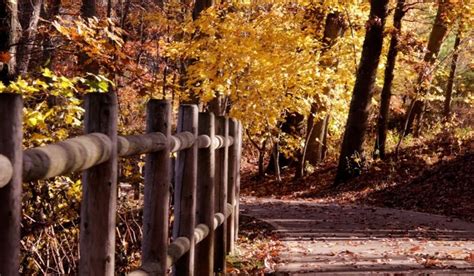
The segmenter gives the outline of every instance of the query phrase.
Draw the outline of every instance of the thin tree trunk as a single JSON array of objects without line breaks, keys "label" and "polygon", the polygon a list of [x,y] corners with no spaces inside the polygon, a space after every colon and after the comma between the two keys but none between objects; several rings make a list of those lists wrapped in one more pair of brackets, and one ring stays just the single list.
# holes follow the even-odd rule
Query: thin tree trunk
[{"label": "thin tree trunk", "polygon": [[[290,136],[297,137],[301,137],[304,133],[304,116],[296,112],[287,113],[284,121],[279,128],[282,133],[286,133]],[[296,160],[296,168],[295,179],[299,178],[303,175],[302,170],[302,161],[303,150],[296,152],[294,157],[287,158],[287,157],[283,155],[279,155],[279,161],[280,168],[287,166],[294,165]],[[272,154],[269,161],[266,172],[271,173],[275,173],[274,168],[274,155]]]},{"label": "thin tree trunk", "polygon": [[275,173],[276,178],[278,182],[281,182],[281,177],[279,161],[279,143],[278,139],[279,138],[275,139],[275,144],[273,148],[273,157],[275,161],[274,163]]},{"label": "thin tree trunk", "polygon": [[[361,59],[354,88],[347,122],[342,144],[341,152],[335,181],[335,185],[347,180],[359,174],[363,163],[363,151],[362,149],[368,124],[369,109],[375,81],[377,68],[379,61],[383,43],[383,34],[388,8],[388,0],[371,0],[371,7],[369,19],[366,25],[367,29],[362,52]],[[358,155],[357,160],[353,157]]]},{"label": "thin tree trunk", "polygon": [[193,16],[193,20],[196,20],[199,16],[201,12],[210,7],[213,5],[213,1],[211,0],[196,0],[194,6],[192,16]]},{"label": "thin tree trunk", "polygon": [[97,4],[97,0],[83,0],[83,2],[81,8],[81,16],[85,18],[90,18],[96,16],[97,16],[97,10],[96,6]]},{"label": "thin tree trunk", "polygon": [[[83,2],[81,8],[81,16],[85,19],[91,18],[97,16],[97,0],[83,0]],[[99,71],[99,65],[96,61],[87,62],[87,60],[91,58],[84,52],[82,52],[79,57],[79,64],[82,64],[83,68],[83,72],[91,73],[96,75]],[[90,77],[91,79],[94,77]]]},{"label": "thin tree trunk", "polygon": [[[307,145],[303,154],[303,164],[307,161],[313,166],[322,161],[323,157],[323,152],[324,146],[323,142],[327,133],[326,128],[329,118],[329,113],[321,118],[316,119],[315,117],[316,113],[322,111],[318,105],[318,103],[313,103],[311,107],[311,112],[308,118],[307,129],[307,134],[306,141]],[[344,32],[344,20],[338,12],[328,14],[325,25],[325,29],[323,39],[324,47],[322,51],[323,53],[330,49],[330,48],[338,37],[342,36]],[[320,64],[323,66],[328,66],[335,65],[333,61]],[[329,89],[325,88],[325,93],[329,93]]]},{"label": "thin tree trunk", "polygon": [[[429,39],[427,49],[428,50],[424,57],[424,61],[427,68],[420,73],[416,90],[416,97],[411,101],[415,101],[414,106],[416,107],[407,119],[408,124],[407,129],[408,132],[412,130],[415,120],[417,121],[414,131],[414,135],[417,136],[421,134],[421,129],[423,114],[425,107],[425,102],[422,98],[428,91],[433,74],[432,69],[433,65],[436,60],[443,42],[448,32],[448,25],[449,19],[448,15],[452,6],[449,1],[439,1],[439,4],[437,13]],[[405,136],[408,133],[404,133]]]},{"label": "thin tree trunk", "polygon": [[38,23],[39,21],[41,9],[43,4],[43,0],[23,0],[21,7],[24,9],[21,11],[22,17],[21,23],[22,25],[23,33],[19,43],[18,50],[17,58],[18,68],[18,72],[21,76],[27,73],[31,57],[31,53],[36,36]]},{"label": "thin tree trunk", "polygon": [[16,60],[16,47],[11,45],[15,45],[18,40],[18,33],[19,29],[18,18],[18,6],[17,1],[0,0],[0,52],[2,59],[0,62],[0,81],[7,85],[12,79],[14,79],[17,73]]},{"label": "thin tree trunk", "polygon": [[460,37],[461,33],[461,27],[457,34],[453,49],[453,53],[451,65],[450,73],[447,85],[445,100],[444,105],[444,115],[446,119],[449,118],[451,111],[451,103],[455,77],[456,73],[457,63],[459,55],[458,50],[459,52],[459,47],[461,39]]},{"label": "thin tree trunk", "polygon": [[390,43],[389,50],[387,57],[387,62],[384,75],[384,83],[381,95],[381,100],[378,120],[377,125],[377,135],[374,152],[374,156],[380,156],[381,159],[385,159],[385,150],[387,131],[391,94],[391,90],[394,77],[394,71],[398,52],[399,36],[401,29],[401,22],[405,13],[404,10],[405,0],[398,0],[396,9],[395,11],[393,24],[395,29],[392,35]]},{"label": "thin tree trunk", "polygon": [[[42,41],[42,54],[39,65],[43,66],[51,66],[54,53],[54,43],[53,38],[49,33],[43,34]],[[55,16],[59,15],[61,4],[61,0],[53,0],[49,2],[49,6],[46,11],[46,5],[43,5],[42,13],[41,17],[45,19],[50,21],[54,20]],[[52,30],[52,27],[49,28]]]}]

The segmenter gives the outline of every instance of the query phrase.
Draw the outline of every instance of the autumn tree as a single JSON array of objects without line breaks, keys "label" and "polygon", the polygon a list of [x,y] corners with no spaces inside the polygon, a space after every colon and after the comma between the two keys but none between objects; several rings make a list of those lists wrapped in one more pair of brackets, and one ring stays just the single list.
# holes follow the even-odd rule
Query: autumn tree
[{"label": "autumn tree", "polygon": [[393,25],[394,29],[392,30],[390,44],[387,56],[387,59],[384,76],[384,82],[381,94],[381,97],[379,113],[377,124],[377,135],[375,145],[374,155],[384,159],[386,149],[385,149],[387,134],[387,126],[389,114],[392,85],[394,77],[394,73],[395,65],[398,53],[398,48],[402,19],[405,13],[405,0],[398,0],[393,19]]},{"label": "autumn tree", "polygon": [[[329,125],[329,113],[321,106],[316,102],[314,102],[311,107],[311,111],[307,123],[307,135],[303,161],[308,161],[310,165],[315,165],[323,159],[325,155],[328,129]],[[331,46],[332,46],[337,38],[343,35],[346,24],[342,15],[339,11],[333,13],[329,13],[326,18],[323,39],[322,55],[329,51]],[[332,56],[323,61],[319,66],[337,66],[337,58]],[[325,87],[326,93],[330,93],[329,87]],[[318,112],[321,116],[315,117]],[[321,114],[326,111],[326,114]]]},{"label": "autumn tree", "polygon": [[426,54],[425,55],[423,61],[425,63],[419,73],[418,82],[415,88],[415,95],[410,105],[404,131],[404,136],[413,129],[413,131],[415,136],[418,136],[421,132],[422,123],[425,106],[425,101],[423,98],[427,93],[430,87],[435,67],[434,66],[442,44],[448,32],[448,29],[451,18],[453,7],[454,9],[453,1],[446,1],[438,0],[438,8],[435,20],[429,37]]},{"label": "autumn tree", "polygon": [[366,34],[363,46],[362,54],[357,74],[356,82],[354,87],[347,121],[342,143],[335,183],[338,184],[350,178],[359,174],[363,163],[363,151],[362,149],[368,124],[369,109],[372,96],[372,91],[374,86],[377,68],[379,61],[383,43],[383,34],[388,8],[388,0],[372,0],[369,18],[366,24]]}]

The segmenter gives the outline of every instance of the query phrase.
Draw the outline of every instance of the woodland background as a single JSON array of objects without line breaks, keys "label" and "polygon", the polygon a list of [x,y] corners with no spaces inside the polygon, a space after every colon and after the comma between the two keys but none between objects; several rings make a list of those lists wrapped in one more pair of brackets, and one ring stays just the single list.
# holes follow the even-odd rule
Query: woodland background
[{"label": "woodland background", "polygon": [[[82,130],[82,95],[92,91],[117,91],[120,108],[119,127],[121,134],[137,133],[144,129],[145,103],[151,98],[170,98],[176,107],[183,102],[198,103],[201,109],[232,116],[242,121],[246,133],[243,192],[252,195],[307,197],[331,194],[352,202],[370,191],[407,183],[422,174],[424,169],[462,158],[470,158],[473,146],[473,122],[474,52],[472,24],[474,13],[472,0],[416,1],[406,0],[388,1],[338,0],[312,1],[237,1],[87,0],[80,1],[58,0],[0,0],[0,92],[22,93],[24,97],[25,148],[43,145],[80,134]],[[78,213],[81,196],[81,184],[78,174],[24,184],[21,273],[74,273],[77,268]],[[140,200],[143,160],[136,158],[121,161],[120,174],[121,189],[117,230],[117,266],[122,273],[138,265],[141,215]],[[473,209],[467,203],[453,215],[468,216]],[[408,204],[405,198],[390,197],[394,206]],[[387,203],[386,196],[368,198],[373,202]],[[445,212],[447,203],[440,202],[439,212]],[[442,193],[443,189],[424,187]],[[361,189],[347,191],[354,185]]]}]

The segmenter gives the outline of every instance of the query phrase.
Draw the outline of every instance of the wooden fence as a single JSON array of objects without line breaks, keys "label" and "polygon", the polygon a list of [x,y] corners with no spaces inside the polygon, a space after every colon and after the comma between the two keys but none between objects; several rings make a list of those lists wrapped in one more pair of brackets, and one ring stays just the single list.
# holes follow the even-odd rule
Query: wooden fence
[{"label": "wooden fence", "polygon": [[[82,180],[83,190],[80,219],[80,250],[79,275],[114,275],[114,269],[116,214],[117,210],[117,168],[118,158],[146,153],[144,184],[144,208],[143,221],[142,266],[130,275],[162,275],[167,273],[172,266],[175,275],[211,275],[215,273],[225,272],[225,255],[233,250],[238,228],[238,205],[242,126],[237,120],[224,117],[216,117],[211,113],[199,113],[196,105],[181,105],[178,114],[177,133],[171,136],[171,103],[164,100],[150,100],[147,106],[146,135],[117,136],[117,99],[115,93],[93,93],[85,95],[85,135],[41,147],[22,150],[22,96],[15,94],[0,94],[0,190],[0,275],[19,275],[21,206],[22,182],[48,178],[75,172],[83,171]],[[174,219],[172,227],[172,243],[168,236],[172,161],[170,157],[176,151],[177,157],[174,167]]]}]

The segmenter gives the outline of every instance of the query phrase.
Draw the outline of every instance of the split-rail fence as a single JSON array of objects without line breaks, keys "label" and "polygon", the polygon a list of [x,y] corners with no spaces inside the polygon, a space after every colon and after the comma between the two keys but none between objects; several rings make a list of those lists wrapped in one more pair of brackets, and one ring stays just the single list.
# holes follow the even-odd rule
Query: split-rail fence
[{"label": "split-rail fence", "polygon": [[[164,275],[171,271],[176,275],[211,275],[225,272],[225,256],[233,249],[238,230],[238,206],[242,128],[238,120],[208,113],[199,113],[196,105],[180,105],[176,133],[172,136],[172,108],[170,102],[165,100],[150,100],[147,105],[146,134],[126,136],[118,136],[117,131],[118,105],[115,93],[89,93],[84,97],[85,115],[85,135],[40,147],[22,150],[22,114],[23,104],[21,95],[4,93],[0,97],[0,275],[19,275],[22,182],[45,179],[74,172],[82,172],[82,197],[80,218],[79,275],[114,275],[115,237],[117,202],[117,169],[119,157],[145,154],[143,224],[141,267],[129,275]],[[174,168],[174,219],[172,227],[172,238],[169,237],[170,187]],[[173,164],[171,157],[175,152],[177,156]]]}]

